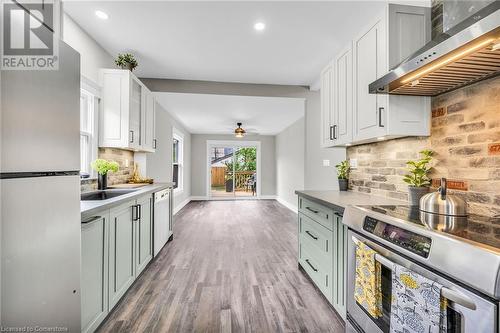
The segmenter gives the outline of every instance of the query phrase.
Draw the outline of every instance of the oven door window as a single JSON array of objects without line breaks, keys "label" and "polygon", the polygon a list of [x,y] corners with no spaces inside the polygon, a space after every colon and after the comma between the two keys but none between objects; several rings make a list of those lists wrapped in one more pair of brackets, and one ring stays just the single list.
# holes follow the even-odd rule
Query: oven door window
[{"label": "oven door window", "polygon": [[[391,304],[392,286],[392,271],[388,268],[384,266],[381,266],[382,307],[382,316],[378,318],[374,318],[358,304],[359,308],[363,310],[365,313],[384,333],[390,333]],[[450,301],[447,309],[447,333],[463,333],[462,327],[463,319],[460,313],[454,310],[450,305]]]}]

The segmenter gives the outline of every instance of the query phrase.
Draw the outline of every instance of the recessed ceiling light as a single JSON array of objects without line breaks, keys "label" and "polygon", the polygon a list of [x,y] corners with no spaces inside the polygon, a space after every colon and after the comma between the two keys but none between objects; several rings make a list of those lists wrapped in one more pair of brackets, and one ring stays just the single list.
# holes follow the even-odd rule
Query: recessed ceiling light
[{"label": "recessed ceiling light", "polygon": [[265,27],[265,23],[261,22],[258,22],[254,24],[254,29],[258,31],[262,31],[264,30],[266,26]]},{"label": "recessed ceiling light", "polygon": [[96,10],[95,13],[95,15],[99,18],[103,20],[107,20],[108,18],[108,14],[100,10]]}]

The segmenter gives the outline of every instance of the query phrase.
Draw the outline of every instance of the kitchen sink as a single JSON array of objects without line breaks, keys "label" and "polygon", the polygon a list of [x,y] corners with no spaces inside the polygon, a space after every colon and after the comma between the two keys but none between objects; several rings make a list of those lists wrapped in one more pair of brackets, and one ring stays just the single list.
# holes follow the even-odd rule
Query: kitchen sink
[{"label": "kitchen sink", "polygon": [[102,190],[84,193],[81,194],[81,200],[84,201],[92,201],[105,200],[123,195],[139,190],[136,188],[134,189],[120,189],[106,190]]}]

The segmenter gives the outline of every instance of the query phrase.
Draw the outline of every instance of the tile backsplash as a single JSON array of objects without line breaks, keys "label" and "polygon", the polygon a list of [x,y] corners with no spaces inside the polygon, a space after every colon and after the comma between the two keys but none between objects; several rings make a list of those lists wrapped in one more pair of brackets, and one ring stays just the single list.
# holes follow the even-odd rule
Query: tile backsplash
[{"label": "tile backsplash", "polygon": [[431,176],[435,187],[440,176],[448,178],[450,187],[456,189],[449,192],[462,196],[469,204],[469,212],[489,216],[500,214],[500,78],[494,78],[436,97],[432,99],[432,124],[430,137],[405,138],[350,147],[347,150],[347,157],[358,159],[358,168],[351,171],[350,188],[355,191],[376,194],[404,200],[408,198],[407,184],[403,182],[403,175],[407,173],[406,160],[419,158],[418,152],[424,149],[431,149],[435,152]]},{"label": "tile backsplash", "polygon": [[[115,173],[108,173],[108,185],[110,185],[126,183],[133,173],[134,161],[134,153],[131,151],[114,148],[99,148],[98,154],[98,158],[115,161],[119,164],[119,171]],[[93,179],[87,180],[82,180],[81,185],[81,191],[84,192],[95,190],[97,187],[97,180]]]}]

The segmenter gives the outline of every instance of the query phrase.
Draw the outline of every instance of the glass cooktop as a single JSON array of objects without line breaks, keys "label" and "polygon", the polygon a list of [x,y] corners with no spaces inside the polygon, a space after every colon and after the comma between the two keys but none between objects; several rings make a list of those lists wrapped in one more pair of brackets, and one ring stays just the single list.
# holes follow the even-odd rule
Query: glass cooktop
[{"label": "glass cooktop", "polygon": [[382,214],[412,223],[414,223],[436,231],[450,234],[468,240],[491,246],[500,249],[500,216],[493,217],[489,217],[471,214],[464,218],[448,218],[436,214],[428,215],[422,214],[418,206],[402,205],[391,205],[365,206],[361,205],[360,207]]}]

